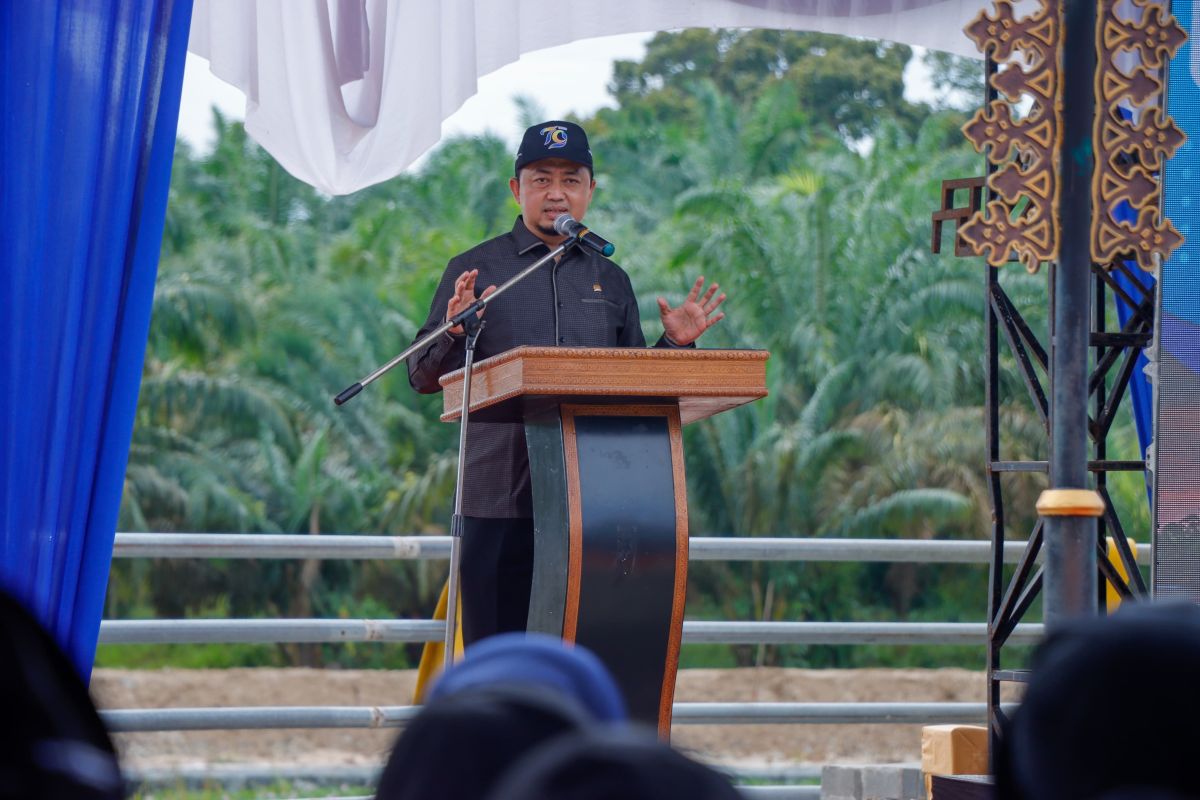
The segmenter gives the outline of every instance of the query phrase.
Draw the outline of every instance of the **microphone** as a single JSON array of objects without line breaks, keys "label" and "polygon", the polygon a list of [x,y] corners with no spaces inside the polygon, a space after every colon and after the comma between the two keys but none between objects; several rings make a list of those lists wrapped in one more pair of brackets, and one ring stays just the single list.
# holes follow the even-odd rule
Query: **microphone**
[{"label": "microphone", "polygon": [[615,248],[613,244],[592,232],[585,226],[576,220],[568,213],[563,213],[554,220],[554,229],[560,236],[573,237],[580,242],[607,257],[613,255]]}]

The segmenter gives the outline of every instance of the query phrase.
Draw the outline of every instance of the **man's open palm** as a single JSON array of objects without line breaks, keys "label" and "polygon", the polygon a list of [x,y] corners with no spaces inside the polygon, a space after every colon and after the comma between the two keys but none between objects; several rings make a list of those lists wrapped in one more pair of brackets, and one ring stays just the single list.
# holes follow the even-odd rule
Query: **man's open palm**
[{"label": "man's open palm", "polygon": [[664,330],[668,338],[677,345],[689,345],[697,339],[709,328],[724,318],[725,313],[716,311],[726,298],[724,293],[717,295],[719,284],[714,283],[701,295],[705,281],[704,276],[699,276],[693,285],[684,302],[673,309],[661,295],[657,300]]}]

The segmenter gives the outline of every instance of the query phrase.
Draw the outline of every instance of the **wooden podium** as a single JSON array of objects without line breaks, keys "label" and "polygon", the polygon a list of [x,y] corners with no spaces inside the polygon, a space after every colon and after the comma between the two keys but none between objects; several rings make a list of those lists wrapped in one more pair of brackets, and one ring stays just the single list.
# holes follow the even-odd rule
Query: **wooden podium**
[{"label": "wooden podium", "polygon": [[[586,645],[609,667],[623,692],[634,719],[654,725],[665,739],[669,735],[685,601],[688,559],[687,503],[681,426],[765,396],[766,351],[672,349],[519,347],[475,364],[472,381],[471,422],[524,422],[531,470],[535,531],[535,559],[528,629]],[[462,402],[463,370],[443,376],[445,421],[458,420]]]}]

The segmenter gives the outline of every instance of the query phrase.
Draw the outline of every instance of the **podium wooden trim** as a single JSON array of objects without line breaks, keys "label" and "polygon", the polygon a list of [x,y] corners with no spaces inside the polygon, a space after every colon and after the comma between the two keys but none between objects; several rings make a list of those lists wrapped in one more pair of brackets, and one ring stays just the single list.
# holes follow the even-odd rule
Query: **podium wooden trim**
[{"label": "podium wooden trim", "polygon": [[[520,421],[528,404],[520,403],[522,398],[543,397],[590,400],[611,403],[615,399],[649,399],[679,403],[682,424],[693,422],[766,396],[765,365],[769,355],[766,351],[645,348],[571,348],[522,346],[477,363],[473,371],[470,414],[480,421]],[[442,422],[458,420],[461,411],[463,370],[459,369],[440,378],[444,391]]]},{"label": "podium wooden trim", "polygon": [[[655,725],[663,738],[669,737],[686,598],[688,558],[688,519],[682,425],[766,396],[766,352],[738,350],[520,347],[476,364],[472,378],[471,421],[525,423],[534,503],[535,565],[528,628],[589,646],[609,667],[627,698],[633,719]],[[445,421],[457,420],[462,401],[463,370],[443,376]]]}]

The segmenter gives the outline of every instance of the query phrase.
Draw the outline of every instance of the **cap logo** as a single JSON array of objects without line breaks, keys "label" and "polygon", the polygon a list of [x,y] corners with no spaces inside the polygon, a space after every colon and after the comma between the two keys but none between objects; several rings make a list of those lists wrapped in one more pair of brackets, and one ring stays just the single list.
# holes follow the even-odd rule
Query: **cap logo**
[{"label": "cap logo", "polygon": [[558,149],[566,146],[568,139],[567,130],[565,127],[556,125],[543,128],[538,132],[545,136],[544,145],[548,149]]}]

